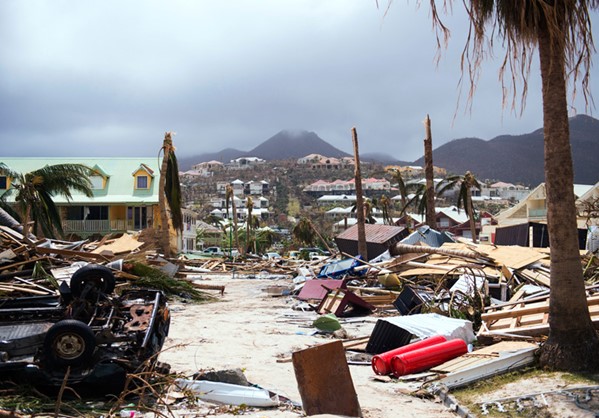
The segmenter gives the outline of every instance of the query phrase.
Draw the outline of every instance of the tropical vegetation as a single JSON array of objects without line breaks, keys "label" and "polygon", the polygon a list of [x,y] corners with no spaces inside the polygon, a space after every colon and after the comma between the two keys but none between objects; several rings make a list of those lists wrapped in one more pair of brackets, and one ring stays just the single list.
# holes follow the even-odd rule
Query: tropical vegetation
[{"label": "tropical vegetation", "polygon": [[[0,206],[22,223],[24,237],[29,238],[31,232],[35,235],[42,234],[46,237],[51,238],[64,235],[60,213],[54,201],[54,196],[59,195],[64,197],[69,201],[72,197],[72,192],[76,191],[89,197],[93,196],[89,177],[95,173],[91,168],[80,164],[64,164],[48,165],[36,170],[25,173],[16,172],[0,162],[0,174],[10,179],[10,186],[0,199]],[[8,201],[10,197],[14,197],[14,208]],[[31,228],[30,222],[34,222]]]}]

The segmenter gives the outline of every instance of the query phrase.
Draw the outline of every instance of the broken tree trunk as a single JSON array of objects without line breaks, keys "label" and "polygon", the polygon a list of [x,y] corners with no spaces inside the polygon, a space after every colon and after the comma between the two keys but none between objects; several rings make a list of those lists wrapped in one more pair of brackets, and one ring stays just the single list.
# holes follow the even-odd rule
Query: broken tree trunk
[{"label": "broken tree trunk", "polygon": [[160,223],[159,236],[160,249],[166,257],[171,257],[172,253],[170,245],[170,236],[168,219],[167,204],[165,191],[167,167],[168,163],[168,157],[172,149],[172,136],[171,132],[166,132],[163,142],[163,158],[160,171],[159,192]]},{"label": "broken tree trunk", "polygon": [[393,256],[404,254],[414,253],[437,254],[467,258],[477,260],[475,259],[487,258],[482,255],[475,252],[464,250],[445,249],[443,248],[429,247],[414,245],[400,244],[396,244],[390,248],[390,254]]},{"label": "broken tree trunk", "polygon": [[437,229],[435,205],[434,176],[433,156],[432,149],[432,142],[431,123],[428,113],[424,122],[426,135],[424,141],[425,163],[426,191],[426,223],[430,228],[435,230]]},{"label": "broken tree trunk", "polygon": [[357,130],[354,126],[352,129],[352,138],[354,150],[355,170],[356,207],[358,240],[358,253],[366,260],[368,259],[367,254],[367,250],[365,228],[365,220],[364,205],[360,165]]}]

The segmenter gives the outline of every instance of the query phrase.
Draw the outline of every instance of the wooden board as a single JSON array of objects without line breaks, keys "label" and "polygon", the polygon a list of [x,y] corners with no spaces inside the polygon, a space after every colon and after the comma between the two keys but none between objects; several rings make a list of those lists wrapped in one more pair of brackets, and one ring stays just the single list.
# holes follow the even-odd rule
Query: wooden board
[{"label": "wooden board", "polygon": [[328,343],[292,353],[293,366],[304,411],[308,416],[312,415],[323,414],[341,415],[351,417],[362,417],[361,410],[346,359],[342,341]]}]

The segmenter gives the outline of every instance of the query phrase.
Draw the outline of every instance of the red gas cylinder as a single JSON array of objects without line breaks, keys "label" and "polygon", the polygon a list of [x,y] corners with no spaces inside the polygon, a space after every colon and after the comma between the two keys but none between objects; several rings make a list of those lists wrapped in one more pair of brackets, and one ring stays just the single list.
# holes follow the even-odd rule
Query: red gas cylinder
[{"label": "red gas cylinder", "polygon": [[443,336],[439,335],[426,338],[426,339],[399,347],[395,349],[373,356],[371,363],[374,372],[378,375],[387,375],[392,373],[391,360],[394,356],[414,350],[445,342],[446,338]]},{"label": "red gas cylinder", "polygon": [[409,352],[393,356],[390,362],[393,374],[397,377],[408,374],[415,373],[431,368],[444,362],[464,354],[468,352],[467,344],[461,339],[455,339],[434,345],[410,351]]}]

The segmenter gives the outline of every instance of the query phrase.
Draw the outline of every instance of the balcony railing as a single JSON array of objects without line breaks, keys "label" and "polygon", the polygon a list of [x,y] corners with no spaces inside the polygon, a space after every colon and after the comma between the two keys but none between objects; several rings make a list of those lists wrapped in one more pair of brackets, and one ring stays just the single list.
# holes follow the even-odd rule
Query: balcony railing
[{"label": "balcony railing", "polygon": [[65,233],[79,233],[83,232],[92,233],[97,233],[120,232],[135,229],[133,220],[128,221],[124,220],[65,220],[62,225]]},{"label": "balcony railing", "polygon": [[528,212],[528,217],[531,218],[546,218],[547,214],[547,209],[529,209]]}]

